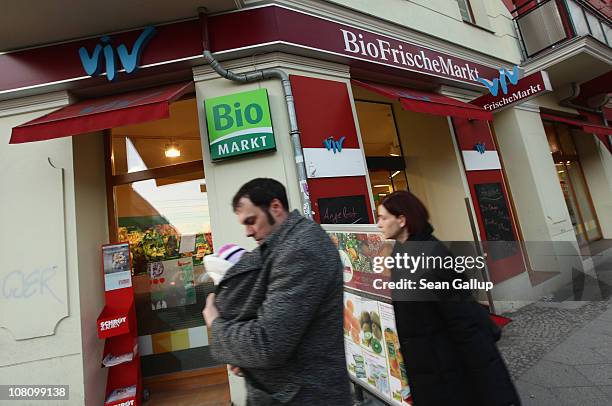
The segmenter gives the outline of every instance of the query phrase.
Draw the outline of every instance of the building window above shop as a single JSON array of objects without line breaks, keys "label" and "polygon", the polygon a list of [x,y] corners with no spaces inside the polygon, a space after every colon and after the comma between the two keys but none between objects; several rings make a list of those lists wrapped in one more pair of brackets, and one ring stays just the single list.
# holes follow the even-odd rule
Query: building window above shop
[{"label": "building window above shop", "polygon": [[474,24],[475,22],[474,16],[473,13],[470,2],[469,0],[457,0],[457,2],[463,21]]}]

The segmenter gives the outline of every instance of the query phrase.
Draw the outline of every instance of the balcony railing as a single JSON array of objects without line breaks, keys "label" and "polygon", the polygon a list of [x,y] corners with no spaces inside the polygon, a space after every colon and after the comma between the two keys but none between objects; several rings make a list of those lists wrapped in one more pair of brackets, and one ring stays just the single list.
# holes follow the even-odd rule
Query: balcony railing
[{"label": "balcony railing", "polygon": [[612,47],[612,26],[609,20],[590,7],[582,0],[547,0],[538,2],[539,1],[523,1],[521,5],[514,10],[514,19],[518,29],[524,54],[527,59],[572,38],[589,35],[607,45]]}]

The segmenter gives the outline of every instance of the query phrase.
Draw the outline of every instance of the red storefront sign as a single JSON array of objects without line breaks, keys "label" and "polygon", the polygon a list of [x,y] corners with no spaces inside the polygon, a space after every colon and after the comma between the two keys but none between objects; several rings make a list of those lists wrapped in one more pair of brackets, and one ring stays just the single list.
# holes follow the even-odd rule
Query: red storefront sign
[{"label": "red storefront sign", "polygon": [[[355,66],[372,68],[372,63],[379,65],[381,69],[398,68],[407,73],[420,74],[482,86],[477,77],[491,78],[497,75],[497,69],[433,50],[425,47],[287,8],[276,6],[267,6],[208,17],[207,22],[211,51],[221,58],[222,53],[237,52],[255,52],[253,48],[280,49],[290,49],[292,53],[312,54],[312,50],[326,54],[325,59],[332,59]],[[59,82],[80,80],[93,81],[84,71],[78,52],[79,48],[93,49],[99,42],[99,37],[84,40],[8,53],[0,55],[0,94]],[[199,19],[172,24],[156,26],[157,33],[144,50],[141,59],[141,71],[132,76],[146,75],[152,69],[176,69],[178,65],[192,64],[202,60],[202,26]],[[139,29],[111,36],[116,43],[134,43],[143,30]]]},{"label": "red storefront sign", "polygon": [[473,100],[470,103],[483,108],[488,111],[499,111],[511,106],[528,100],[553,90],[552,89],[549,78],[545,71],[540,71],[520,79],[516,85],[508,83],[507,92],[503,93],[501,90],[495,97],[492,93],[488,93]]},{"label": "red storefront sign", "polygon": [[490,78],[498,74],[497,69],[433,50],[429,48],[330,20],[282,7],[273,6],[216,16],[209,19],[211,47],[214,52],[245,47],[265,43],[277,42],[287,46],[324,52],[330,55],[348,57],[345,62],[352,66],[358,66],[361,61],[380,65],[482,86],[477,77]]}]

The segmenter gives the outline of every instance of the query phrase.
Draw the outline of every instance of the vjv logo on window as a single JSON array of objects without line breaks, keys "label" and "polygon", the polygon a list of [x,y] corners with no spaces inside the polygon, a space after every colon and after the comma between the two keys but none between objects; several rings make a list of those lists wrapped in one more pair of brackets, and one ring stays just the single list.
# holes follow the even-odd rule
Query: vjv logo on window
[{"label": "vjv logo on window", "polygon": [[341,137],[337,142],[333,137],[334,136],[329,137],[323,141],[323,143],[325,147],[328,151],[333,151],[334,155],[337,152],[341,152],[343,147],[343,142],[344,142],[346,138],[345,136]]},{"label": "vjv logo on window", "polygon": [[[140,62],[140,58],[145,46],[154,35],[156,31],[154,27],[147,27],[138,37],[130,52],[125,44],[121,44],[114,49],[110,36],[104,36],[100,38],[101,43],[96,45],[91,54],[84,46],[78,50],[82,65],[86,73],[91,76],[97,76],[101,74],[103,65],[102,60],[105,61],[104,65],[107,75],[109,81],[114,80],[119,69],[118,61],[128,74],[137,71]],[[117,61],[117,55],[119,60]]]},{"label": "vjv logo on window", "polygon": [[517,84],[522,73],[518,66],[513,66],[515,67],[511,71],[504,68],[499,69],[499,78],[495,78],[490,80],[483,78],[477,78],[479,82],[483,83],[488,89],[493,96],[497,96],[499,92],[500,87],[504,95],[508,93],[508,81],[513,85]]}]

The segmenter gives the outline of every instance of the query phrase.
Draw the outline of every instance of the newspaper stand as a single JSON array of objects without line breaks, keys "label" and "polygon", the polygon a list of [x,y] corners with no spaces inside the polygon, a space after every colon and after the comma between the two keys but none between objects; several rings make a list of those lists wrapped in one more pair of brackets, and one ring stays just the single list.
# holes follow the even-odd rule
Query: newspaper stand
[{"label": "newspaper stand", "polygon": [[[131,358],[109,366],[102,363],[102,367],[109,368],[105,393],[105,406],[137,406],[141,404],[142,390],[140,359],[138,352],[138,338],[131,273],[131,263],[128,242],[118,244],[110,244],[102,246],[105,287],[105,306],[97,320],[98,337],[106,340],[102,359],[105,360],[109,354],[116,356],[122,355],[126,358]],[[122,397],[113,401],[108,401],[110,395],[115,391],[135,386],[135,392],[130,396]],[[123,260],[123,266],[113,267],[112,258]]]}]

